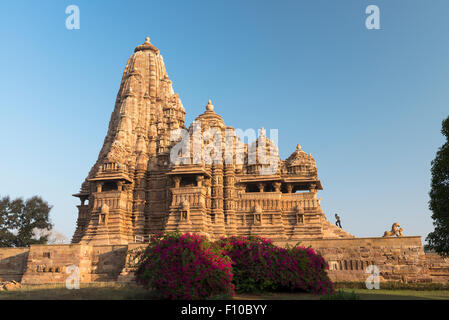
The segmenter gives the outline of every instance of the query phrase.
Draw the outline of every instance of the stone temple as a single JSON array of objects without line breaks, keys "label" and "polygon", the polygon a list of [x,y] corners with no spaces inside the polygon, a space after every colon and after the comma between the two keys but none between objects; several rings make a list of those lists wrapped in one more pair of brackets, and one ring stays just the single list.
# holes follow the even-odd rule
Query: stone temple
[{"label": "stone temple", "polygon": [[[133,281],[133,259],[135,252],[146,245],[149,235],[163,231],[195,232],[206,236],[213,240],[225,235],[258,235],[270,238],[278,245],[295,244],[312,247],[325,258],[330,267],[328,274],[333,281],[350,281],[365,282],[367,267],[373,265],[379,267],[379,281],[426,282],[449,282],[449,260],[424,251],[420,236],[404,236],[397,223],[381,237],[384,230],[379,230],[379,237],[356,238],[328,221],[323,212],[317,194],[322,188],[314,158],[299,146],[286,160],[280,160],[275,142],[267,138],[265,130],[260,130],[258,137],[245,143],[233,133],[238,130],[227,126],[210,101],[201,115],[187,128],[185,124],[185,111],[178,96],[174,92],[159,51],[148,39],[137,47],[126,65],[106,137],[98,158],[76,195],[81,201],[78,210],[77,226],[71,244],[51,245],[32,245],[26,248],[0,248],[0,281],[14,280],[30,284],[63,283],[68,279],[70,268],[78,267],[81,282],[112,281]],[[207,154],[214,155],[213,161],[208,161]]]},{"label": "stone temple", "polygon": [[[260,130],[257,140],[247,144],[242,143],[236,135],[230,141],[231,151],[239,150],[243,161],[225,161],[226,155],[224,139],[227,131],[234,132],[215,111],[210,99],[203,113],[194,120],[201,136],[211,128],[220,134],[223,140],[220,158],[208,163],[202,159],[194,161],[196,156],[205,152],[206,144],[201,143],[199,151],[188,150],[188,154],[182,156],[184,161],[177,164],[170,160],[170,152],[179,141],[171,141],[171,135],[174,130],[184,128],[193,136],[193,124],[185,128],[185,110],[178,95],[174,92],[160,52],[148,39],[136,48],[126,65],[105,140],[97,161],[93,166],[76,197],[81,198],[76,229],[72,243],[124,244],[147,240],[150,234],[162,231],[194,232],[206,235],[212,239],[227,235],[258,235],[277,240],[348,238],[354,237],[329,222],[323,213],[317,193],[322,187],[314,158],[299,147],[285,160],[280,159],[275,144],[265,136],[265,130]],[[275,168],[269,172],[265,169],[272,161]],[[266,161],[257,154],[266,154],[271,162]]]}]

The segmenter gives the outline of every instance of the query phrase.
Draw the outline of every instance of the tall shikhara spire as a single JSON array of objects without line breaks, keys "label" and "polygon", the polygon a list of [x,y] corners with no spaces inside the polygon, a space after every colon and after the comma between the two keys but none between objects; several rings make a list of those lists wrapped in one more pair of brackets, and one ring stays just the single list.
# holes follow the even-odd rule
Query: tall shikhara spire
[{"label": "tall shikhara spire", "polygon": [[[98,241],[104,243],[126,243],[134,241],[134,235],[147,233],[144,211],[150,202],[164,210],[165,195],[161,193],[158,198],[146,199],[147,173],[149,169],[159,167],[155,156],[167,154],[170,141],[170,130],[184,127],[185,112],[178,95],[174,93],[171,82],[167,74],[163,59],[156,47],[147,38],[144,44],[138,46],[126,65],[109,124],[108,132],[97,160],[77,196],[81,199],[82,204],[79,208],[79,217],[76,230],[72,241]],[[89,199],[89,205],[83,204]]]},{"label": "tall shikhara spire", "polygon": [[[210,164],[204,162],[178,165],[170,162],[170,152],[175,142],[170,140],[172,131],[176,129],[185,129],[185,111],[179,98],[174,92],[159,50],[148,39],[137,47],[127,62],[105,140],[97,160],[76,196],[82,200],[78,208],[77,226],[72,242],[100,244],[124,244],[146,240],[150,234],[161,231],[195,232],[214,238],[226,235],[259,235],[281,240],[313,238],[353,237],[347,233],[329,223],[322,212],[317,192],[322,189],[314,158],[299,147],[287,160],[281,160],[277,153],[277,148],[265,135],[265,131],[261,129],[259,139],[249,146],[235,138],[233,148],[243,150],[246,161],[240,164],[221,161]],[[201,132],[213,128],[225,137],[225,131],[235,129],[226,126],[222,118],[215,111],[210,99],[205,112],[196,118],[195,123],[201,125]],[[276,163],[276,170],[268,174],[261,174],[266,165],[259,161],[259,150],[270,150],[270,159]],[[256,163],[248,162],[247,158],[253,156]],[[189,128],[189,135],[194,131],[193,124]],[[192,154],[189,158],[194,159],[197,155]]]}]

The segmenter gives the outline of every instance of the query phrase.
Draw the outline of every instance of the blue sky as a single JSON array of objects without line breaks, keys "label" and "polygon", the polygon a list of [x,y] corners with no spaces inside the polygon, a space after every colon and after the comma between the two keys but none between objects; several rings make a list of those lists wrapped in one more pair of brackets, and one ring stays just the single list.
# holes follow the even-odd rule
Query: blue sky
[{"label": "blue sky", "polygon": [[[243,129],[264,127],[279,129],[279,146],[282,158],[288,157],[298,143],[315,157],[324,190],[320,192],[323,209],[330,221],[334,222],[334,212],[340,213],[343,228],[357,236],[381,236],[396,220],[403,226],[405,235],[427,235],[433,228],[427,203],[430,184],[430,162],[444,141],[440,132],[442,120],[449,115],[449,25],[447,0],[419,1],[389,0],[319,1],[90,1],[73,0],[69,1],[2,1],[0,5],[0,37],[2,41],[0,53],[0,153],[0,194],[27,198],[37,194],[53,205],[51,217],[56,229],[71,238],[75,227],[77,198],[73,198],[97,157],[104,139],[125,64],[135,47],[144,42],[146,35],[161,50],[170,76],[187,112],[186,124],[203,111],[208,99],[212,99],[216,112],[221,114],[227,125]],[[380,7],[381,30],[367,30],[365,8],[372,3]],[[79,5],[81,19],[80,30],[67,30],[65,8],[72,4]]]}]

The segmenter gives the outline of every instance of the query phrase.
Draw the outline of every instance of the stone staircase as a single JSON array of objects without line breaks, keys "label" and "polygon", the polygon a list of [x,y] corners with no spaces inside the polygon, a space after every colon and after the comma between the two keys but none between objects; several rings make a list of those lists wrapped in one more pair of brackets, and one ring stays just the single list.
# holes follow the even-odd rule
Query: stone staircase
[{"label": "stone staircase", "polygon": [[449,282],[449,258],[442,257],[435,253],[431,252],[427,252],[425,253],[427,268],[428,266],[430,276],[431,276],[433,282]]},{"label": "stone staircase", "polygon": [[353,235],[348,232],[347,232],[333,224],[326,219],[324,219],[322,229],[324,239],[325,238],[355,238]]}]

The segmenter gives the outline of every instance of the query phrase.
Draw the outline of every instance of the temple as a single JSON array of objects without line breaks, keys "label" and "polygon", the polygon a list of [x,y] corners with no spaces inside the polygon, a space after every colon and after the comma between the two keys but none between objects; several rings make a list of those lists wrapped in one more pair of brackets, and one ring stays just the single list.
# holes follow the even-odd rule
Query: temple
[{"label": "temple", "polygon": [[[227,235],[257,235],[270,238],[276,241],[308,239],[349,238],[353,236],[329,222],[322,211],[317,193],[322,188],[314,158],[302,150],[300,144],[286,160],[281,160],[275,143],[267,137],[263,127],[254,141],[243,143],[232,127],[227,126],[221,116],[216,113],[210,99],[203,112],[189,127],[185,127],[185,110],[178,95],[174,92],[160,52],[147,38],[144,44],[138,46],[127,62],[105,140],[97,160],[76,196],[81,200],[78,210],[77,227],[71,242],[90,244],[125,244],[146,241],[151,234],[162,231],[195,232],[214,239]],[[211,131],[220,149],[211,150],[216,155],[211,162],[204,155],[212,152],[204,139]],[[180,145],[180,136],[173,133],[187,131],[188,147],[176,152],[177,161],[173,160],[174,148]],[[195,136],[204,137],[199,139],[198,148],[190,147],[195,144]]]},{"label": "temple", "polygon": [[81,282],[133,282],[135,252],[146,246],[150,235],[163,231],[196,232],[213,240],[226,235],[257,235],[269,238],[278,246],[293,245],[310,246],[324,257],[330,267],[328,273],[332,281],[366,282],[368,267],[374,265],[379,267],[379,281],[422,282],[447,282],[449,278],[449,259],[424,251],[420,236],[404,236],[401,225],[395,221],[390,231],[379,230],[379,237],[356,238],[328,221],[322,211],[318,194],[322,187],[318,174],[315,159],[298,145],[293,153],[285,160],[280,159],[276,145],[276,137],[270,132],[269,139],[265,129],[244,131],[227,126],[210,101],[203,112],[189,126],[185,126],[185,111],[179,98],[174,92],[159,51],[148,39],[137,47],[127,63],[111,117],[107,134],[97,160],[82,185],[80,192],[74,195],[79,198],[77,226],[70,245],[34,245],[24,248],[0,248],[0,280],[15,280],[26,284],[65,283],[70,275],[67,269],[77,265]]}]

